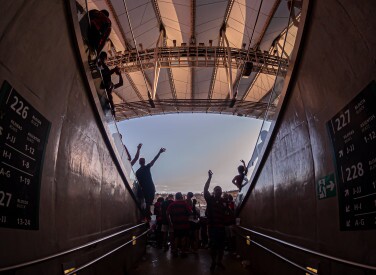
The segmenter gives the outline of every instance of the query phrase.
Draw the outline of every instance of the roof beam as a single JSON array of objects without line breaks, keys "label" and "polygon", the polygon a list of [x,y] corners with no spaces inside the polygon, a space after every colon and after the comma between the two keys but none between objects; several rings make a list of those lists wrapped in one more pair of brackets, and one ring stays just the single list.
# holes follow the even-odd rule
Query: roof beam
[{"label": "roof beam", "polygon": [[229,88],[229,95],[231,99],[233,96],[233,85],[232,76],[231,59],[232,61],[231,54],[231,50],[226,34],[224,29],[221,31],[223,32],[222,36],[224,37],[224,41],[227,49],[227,55],[225,55],[225,60],[224,58],[225,63],[225,67],[227,80]]},{"label": "roof beam", "polygon": [[[229,17],[234,4],[235,0],[230,0],[228,3],[224,16],[224,17],[220,31],[219,38],[218,46],[222,46],[220,45],[223,44],[222,30],[224,27],[225,29],[228,22]],[[208,99],[212,99],[217,73],[217,66],[218,62],[217,61],[213,71],[211,79],[210,86],[208,94]]]},{"label": "roof beam", "polygon": [[141,59],[138,48],[136,46],[136,41],[133,30],[127,6],[125,0],[123,0],[123,4],[125,9],[126,14],[132,37],[135,47],[137,58],[137,60],[140,65],[141,70],[145,84],[146,85],[149,102],[152,108],[153,108],[155,107],[154,103],[152,99],[152,95],[151,95],[149,87],[150,87],[150,83],[147,82],[149,82],[143,68]]},{"label": "roof beam", "polygon": [[[189,113],[194,112],[205,112],[206,109],[210,108],[210,113],[222,113],[231,114],[232,112],[228,109],[229,99],[214,99],[210,100],[204,99],[181,99],[176,101],[172,99],[165,99],[154,102],[156,106],[152,113],[144,111],[148,106],[148,101],[128,102],[117,104],[116,107],[118,110],[119,117],[118,115],[119,120],[127,118],[129,119],[138,117],[140,116],[134,115],[134,111],[136,110],[147,115],[158,114],[158,110],[164,108],[168,108],[168,113],[176,113],[176,111],[171,111],[171,106],[181,108],[185,112]],[[264,102],[257,102],[247,101],[245,102],[237,102],[237,106],[240,111],[234,115],[243,115],[249,117],[254,117],[256,118],[269,107],[268,112],[273,113],[277,107],[272,104],[270,105]]]},{"label": "roof beam", "polygon": [[[267,20],[264,25],[263,29],[255,45],[254,49],[258,49],[262,40],[263,39],[268,28],[272,20],[274,15],[278,8],[280,4],[281,0],[276,0],[268,16]],[[243,95],[241,99],[242,101],[247,97],[255,82],[261,72],[260,70],[255,76],[248,87],[247,87],[246,91]],[[251,43],[251,42],[252,41],[248,42]]]},{"label": "roof beam", "polygon": [[[119,27],[119,28],[124,44],[126,50],[130,50],[133,48],[126,38],[126,36],[123,27],[122,27],[118,16],[110,0],[107,0],[105,1],[110,10],[112,14],[114,19],[115,19],[116,23]],[[130,73],[125,72],[125,75],[128,80],[130,83],[132,88],[140,100],[144,100],[137,87],[134,83],[129,74]],[[125,103],[125,98],[124,100],[115,90],[115,92]]]},{"label": "roof beam", "polygon": [[105,0],[105,1],[111,12],[116,22],[116,23],[119,27],[120,32],[124,43],[125,47],[126,50],[130,50],[133,48],[131,44],[130,44],[126,38],[126,36],[124,32],[124,30],[120,22],[119,18],[116,13],[115,9],[114,9],[112,4],[110,0]]},{"label": "roof beam", "polygon": [[[167,46],[166,32],[165,28],[160,12],[159,6],[157,0],[152,0],[153,8],[160,27],[160,32],[163,33],[163,39],[161,42],[162,46],[165,47]],[[172,97],[175,101],[177,98],[176,89],[175,87],[173,75],[171,68],[167,68],[167,71]]]},{"label": "roof beam", "polygon": [[281,2],[281,0],[276,0],[268,16],[267,21],[266,21],[258,39],[256,43],[254,48],[257,49],[261,43],[272,20],[274,16],[274,15],[278,8]]},{"label": "roof beam", "polygon": [[[193,43],[196,45],[196,27],[195,29],[196,23],[196,0],[191,0],[191,33],[190,44]],[[195,78],[195,71],[193,67],[190,69],[191,79],[191,98],[194,99],[195,97],[195,88],[194,84]]]},{"label": "roof beam", "polygon": [[[108,66],[121,66],[121,70],[125,72],[130,72],[141,71],[141,65],[143,69],[153,69],[155,66],[155,57],[161,68],[204,67],[221,67],[230,66],[234,69],[239,68],[239,62],[244,62],[246,61],[253,62],[253,71],[256,72],[260,71],[264,74],[274,75],[278,72],[275,68],[281,63],[283,72],[287,71],[288,59],[276,55],[272,53],[267,53],[253,50],[248,51],[243,49],[224,47],[196,46],[179,46],[177,47],[159,47],[157,57],[155,49],[149,49],[144,51],[140,57],[141,64],[138,62],[138,57],[135,51],[124,53],[126,54],[118,54],[112,57],[106,62]],[[231,59],[227,59],[228,51],[230,50]]]},{"label": "roof beam", "polygon": [[[282,0],[276,0],[270,12],[258,39],[255,45],[254,49],[258,49],[259,46],[261,42],[264,37],[266,32],[277,9],[278,8],[281,1]],[[235,99],[238,93],[238,89],[237,91],[239,85],[238,85],[241,78],[242,71],[240,71],[235,81],[234,86],[235,93],[234,95]],[[246,89],[248,90],[251,88],[249,87]],[[251,43],[251,42],[252,41],[248,42]]]}]

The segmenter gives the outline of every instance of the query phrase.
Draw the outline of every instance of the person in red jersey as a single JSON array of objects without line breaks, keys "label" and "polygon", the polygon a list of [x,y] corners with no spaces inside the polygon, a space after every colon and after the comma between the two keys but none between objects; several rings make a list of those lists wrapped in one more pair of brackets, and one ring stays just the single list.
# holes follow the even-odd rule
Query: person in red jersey
[{"label": "person in red jersey", "polygon": [[189,235],[190,226],[189,221],[189,217],[191,213],[191,209],[183,198],[182,192],[178,192],[175,196],[175,201],[171,203],[167,209],[167,214],[170,219],[170,224],[174,231],[174,236],[175,240],[174,242],[174,246],[172,250],[173,255],[177,255],[178,249],[179,247],[181,251],[181,256],[185,256],[187,251],[187,247],[186,246],[187,242],[187,238]]}]

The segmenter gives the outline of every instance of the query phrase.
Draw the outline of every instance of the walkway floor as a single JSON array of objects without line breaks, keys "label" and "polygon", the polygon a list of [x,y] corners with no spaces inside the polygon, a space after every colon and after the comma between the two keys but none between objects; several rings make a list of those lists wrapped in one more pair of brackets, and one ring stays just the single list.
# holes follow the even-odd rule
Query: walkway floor
[{"label": "walkway floor", "polygon": [[161,249],[159,249],[148,246],[143,261],[140,262],[137,267],[130,272],[130,275],[185,275],[208,274],[235,275],[240,275],[251,274],[250,270],[243,268],[240,260],[233,256],[226,253],[224,257],[223,262],[226,268],[224,271],[217,268],[212,272],[210,270],[211,261],[209,249],[200,249],[197,254],[190,253],[184,258],[171,256],[170,251],[165,252]]}]

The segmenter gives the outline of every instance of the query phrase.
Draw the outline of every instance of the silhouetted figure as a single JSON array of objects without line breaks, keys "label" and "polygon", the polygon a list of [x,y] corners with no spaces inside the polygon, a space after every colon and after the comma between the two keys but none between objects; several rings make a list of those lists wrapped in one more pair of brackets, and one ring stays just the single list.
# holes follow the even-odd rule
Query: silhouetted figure
[{"label": "silhouetted figure", "polygon": [[[193,214],[191,211],[190,217],[189,215],[190,228],[189,233],[189,237],[187,239],[187,248],[190,249],[192,245],[191,241],[191,237],[192,229],[191,222],[193,218]],[[192,192],[188,192],[186,198],[186,202],[192,211],[193,205],[193,201],[192,200],[193,196],[194,196]]]},{"label": "silhouetted figure", "polygon": [[224,193],[223,195],[223,199],[224,199],[226,203],[225,216],[224,225],[225,223],[226,242],[227,250],[230,251],[234,251],[235,245],[235,236],[234,231],[235,219],[235,215],[233,198],[231,194]]},{"label": "silhouetted figure", "polygon": [[209,236],[209,242],[211,250],[211,254],[212,262],[210,268],[211,271],[213,271],[217,265],[220,269],[225,269],[225,268],[222,262],[224,252],[225,238],[226,237],[225,230],[225,218],[226,204],[225,200],[221,197],[222,193],[222,188],[219,186],[214,187],[213,197],[208,190],[210,185],[211,180],[213,172],[210,169],[208,172],[208,178],[205,184],[204,189],[204,197],[207,203],[208,230]]},{"label": "silhouetted figure", "polygon": [[169,219],[167,215],[167,209],[169,206],[174,200],[173,194],[169,194],[165,201],[162,204],[162,227],[161,231],[163,232],[163,242],[164,250],[167,251],[169,247],[168,245],[168,241],[170,241],[171,246],[173,247],[174,239],[174,234],[173,229],[170,225]]},{"label": "silhouetted figure", "polygon": [[199,239],[200,219],[200,210],[196,207],[197,203],[197,201],[198,200],[194,199],[192,201],[192,213],[189,218],[190,226],[190,245],[192,250],[193,248],[193,252],[197,252],[197,250],[199,246]]},{"label": "silhouetted figure", "polygon": [[129,159],[131,162],[131,166],[133,166],[137,161],[139,157],[140,152],[142,145],[142,143],[140,143],[139,145],[138,143],[137,150],[137,151],[133,159],[131,161],[129,157]]},{"label": "silhouetted figure", "polygon": [[[123,80],[120,69],[117,67],[110,69],[109,68],[106,64],[107,57],[107,53],[103,52],[101,52],[98,59],[98,66],[101,72],[102,78],[103,80],[101,84],[101,88],[105,90],[107,94],[112,113],[115,117],[115,109],[113,101],[112,92],[115,89],[122,86],[123,84]],[[111,77],[114,73],[118,75],[119,77],[119,81],[117,84],[113,84]]]},{"label": "silhouetted figure", "polygon": [[174,245],[172,248],[172,252],[175,257],[178,252],[179,247],[181,251],[181,256],[185,256],[187,252],[187,239],[189,235],[190,226],[189,221],[189,216],[191,213],[191,209],[187,203],[183,198],[182,192],[178,192],[175,196],[175,201],[171,203],[167,209],[167,214],[170,219],[170,224],[174,231]]},{"label": "silhouetted figure", "polygon": [[156,237],[156,242],[157,248],[162,248],[163,237],[162,234],[161,230],[162,226],[162,205],[164,201],[164,199],[163,197],[159,197],[154,205],[154,214],[156,217],[156,229],[155,233]]},{"label": "silhouetted figure", "polygon": [[111,21],[109,18],[109,12],[106,10],[90,10],[89,12],[90,24],[88,36],[90,47],[95,50],[97,54],[101,52],[111,32]]},{"label": "silhouetted figure", "polygon": [[165,148],[161,148],[158,153],[154,158],[149,164],[145,165],[145,160],[146,159],[142,158],[139,159],[139,163],[141,167],[136,171],[136,176],[141,187],[142,191],[144,195],[146,206],[146,216],[149,220],[150,218],[150,207],[153,203],[154,198],[155,194],[155,186],[152,177],[150,169],[154,165],[155,161],[159,158],[160,154],[166,151],[166,149]]},{"label": "silhouetted figure", "polygon": [[238,175],[235,176],[232,181],[233,184],[236,185],[240,192],[241,188],[247,183],[246,181],[243,185],[243,181],[245,178],[246,173],[247,175],[248,170],[245,164],[244,160],[241,160],[241,161],[243,165],[238,166]]}]

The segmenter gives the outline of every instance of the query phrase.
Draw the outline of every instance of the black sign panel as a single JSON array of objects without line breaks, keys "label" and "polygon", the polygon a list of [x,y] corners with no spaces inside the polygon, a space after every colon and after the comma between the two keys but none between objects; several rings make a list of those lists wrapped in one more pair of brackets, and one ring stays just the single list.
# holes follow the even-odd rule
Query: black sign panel
[{"label": "black sign panel", "polygon": [[334,150],[335,155],[339,194],[338,195],[339,202],[340,224],[341,230],[353,230],[376,229],[376,84],[373,80],[369,85],[327,123]]},{"label": "black sign panel", "polygon": [[0,91],[0,227],[7,227],[25,229],[38,229],[39,225],[39,198],[41,174],[45,147],[50,127],[50,123],[21,96],[14,90],[8,82],[4,81]]}]

